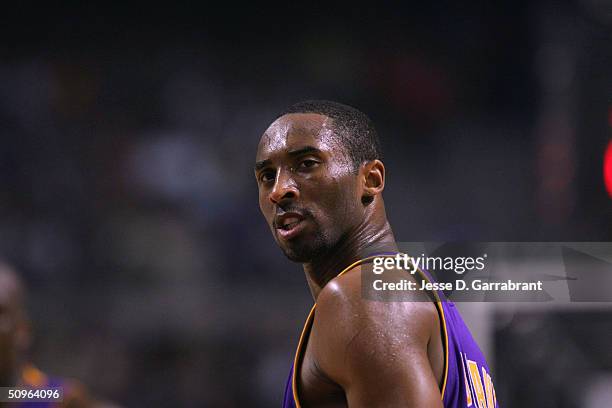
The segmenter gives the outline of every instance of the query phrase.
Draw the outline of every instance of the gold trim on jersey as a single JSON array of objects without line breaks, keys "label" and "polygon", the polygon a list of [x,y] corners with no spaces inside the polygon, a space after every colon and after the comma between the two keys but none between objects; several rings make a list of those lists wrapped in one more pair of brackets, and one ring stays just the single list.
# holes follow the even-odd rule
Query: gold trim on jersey
[{"label": "gold trim on jersey", "polygon": [[[297,376],[300,370],[302,349],[305,341],[309,336],[312,326],[316,304],[315,302],[308,315],[299,339],[294,359],[292,378],[292,392],[296,408],[302,408],[298,397],[297,386]],[[434,303],[440,319],[442,323],[442,328],[444,335],[443,340],[444,356],[444,372],[441,390],[441,399],[444,400],[448,375],[448,357],[449,351],[447,326],[441,299],[436,291],[432,291],[436,299]],[[336,276],[339,277],[353,269],[355,267],[370,260],[379,257],[394,256],[397,254],[383,254],[370,256],[355,262],[344,269]],[[429,282],[432,282],[421,269],[417,268],[422,278]]]}]

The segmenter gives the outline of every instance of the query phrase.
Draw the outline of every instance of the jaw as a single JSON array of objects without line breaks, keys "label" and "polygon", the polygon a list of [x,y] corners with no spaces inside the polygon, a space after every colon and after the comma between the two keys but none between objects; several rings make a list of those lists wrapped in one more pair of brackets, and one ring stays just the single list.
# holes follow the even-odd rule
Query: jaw
[{"label": "jaw", "polygon": [[282,241],[278,238],[275,238],[278,245],[285,256],[290,260],[294,262],[302,263],[306,263],[311,261],[312,257],[311,252],[313,251],[309,248],[305,248],[303,244],[296,239],[290,242]]},{"label": "jaw", "polygon": [[274,237],[277,244],[287,258],[294,262],[301,263],[309,263],[322,256],[322,254],[326,252],[327,246],[321,235],[308,231],[308,233],[303,232],[300,236],[287,240],[283,239],[274,232]]}]

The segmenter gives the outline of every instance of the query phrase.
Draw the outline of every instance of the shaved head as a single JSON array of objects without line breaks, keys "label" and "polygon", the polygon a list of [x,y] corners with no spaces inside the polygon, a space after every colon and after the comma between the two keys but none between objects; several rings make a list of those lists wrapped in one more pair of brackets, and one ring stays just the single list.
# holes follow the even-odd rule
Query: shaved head
[{"label": "shaved head", "polygon": [[331,131],[336,142],[342,145],[344,151],[352,163],[353,170],[357,170],[362,163],[377,159],[382,159],[381,147],[377,132],[370,118],[364,113],[353,107],[336,102],[324,100],[309,100],[296,103],[281,113],[278,117],[286,115],[299,113],[306,114],[318,114],[328,118],[327,127]]}]

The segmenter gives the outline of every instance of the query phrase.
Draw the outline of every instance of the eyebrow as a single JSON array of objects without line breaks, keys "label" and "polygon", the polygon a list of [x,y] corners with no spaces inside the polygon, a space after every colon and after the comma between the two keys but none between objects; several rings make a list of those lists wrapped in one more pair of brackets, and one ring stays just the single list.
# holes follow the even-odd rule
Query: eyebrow
[{"label": "eyebrow", "polygon": [[258,171],[271,164],[271,160],[269,159],[265,159],[267,160],[264,160],[256,162],[254,167],[255,171]]},{"label": "eyebrow", "polygon": [[291,156],[298,156],[311,153],[319,153],[322,151],[321,150],[315,147],[311,146],[305,146],[305,147],[289,151],[288,154]]},{"label": "eyebrow", "polygon": [[[306,146],[301,148],[289,151],[287,154],[293,157],[304,155],[304,154],[319,153],[322,151],[316,147],[310,146]],[[255,171],[258,171],[262,169],[271,164],[272,161],[269,159],[256,162],[254,166]]]}]

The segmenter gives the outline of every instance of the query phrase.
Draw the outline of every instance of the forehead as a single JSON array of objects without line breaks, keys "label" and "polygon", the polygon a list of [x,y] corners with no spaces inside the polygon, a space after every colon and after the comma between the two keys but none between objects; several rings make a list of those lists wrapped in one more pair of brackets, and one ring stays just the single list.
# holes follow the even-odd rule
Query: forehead
[{"label": "forehead", "polygon": [[313,113],[293,113],[282,116],[272,123],[262,136],[257,151],[257,161],[265,159],[276,153],[280,153],[307,146],[311,146],[323,151],[329,151],[337,148],[338,144],[331,126],[333,120],[324,115]]}]

